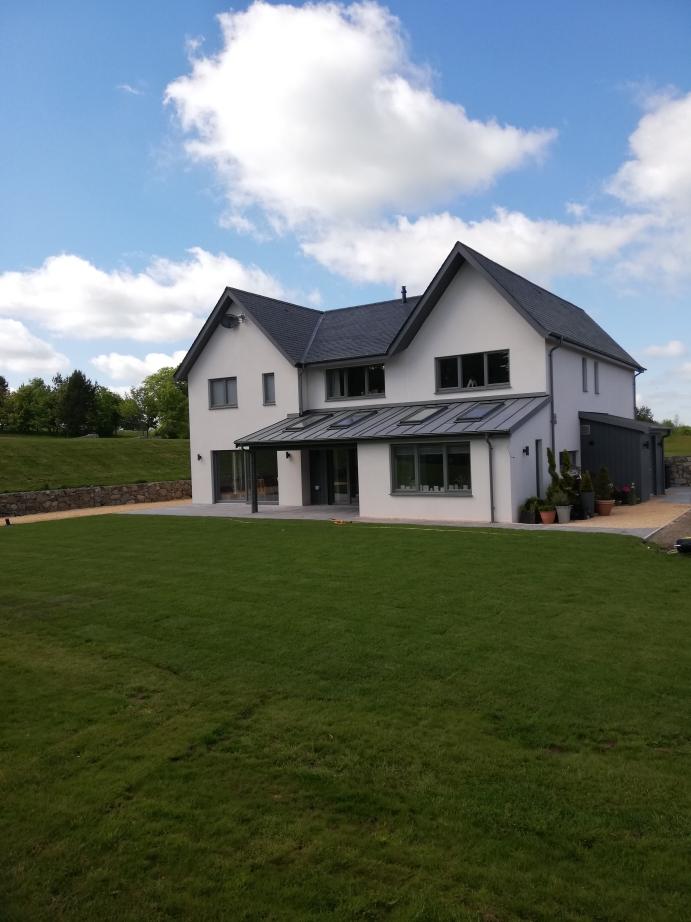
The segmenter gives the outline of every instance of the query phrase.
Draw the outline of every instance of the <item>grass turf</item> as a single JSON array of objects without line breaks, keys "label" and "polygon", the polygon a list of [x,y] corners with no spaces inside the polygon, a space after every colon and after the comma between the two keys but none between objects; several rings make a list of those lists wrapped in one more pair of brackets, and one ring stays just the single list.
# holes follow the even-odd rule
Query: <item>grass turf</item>
[{"label": "grass turf", "polygon": [[90,485],[108,485],[183,479],[190,478],[189,440],[140,439],[128,438],[98,439],[70,439],[40,436],[0,436],[0,492],[49,489]]},{"label": "grass turf", "polygon": [[664,443],[666,456],[691,456],[691,434],[673,434],[666,438]]},{"label": "grass turf", "polygon": [[312,919],[463,920],[664,920],[684,918],[691,903],[688,844],[691,789],[688,701],[691,673],[688,625],[691,561],[651,550],[632,538],[576,534],[128,516],[75,520],[1,529],[0,691],[4,717],[0,751],[0,901],[4,920]]}]

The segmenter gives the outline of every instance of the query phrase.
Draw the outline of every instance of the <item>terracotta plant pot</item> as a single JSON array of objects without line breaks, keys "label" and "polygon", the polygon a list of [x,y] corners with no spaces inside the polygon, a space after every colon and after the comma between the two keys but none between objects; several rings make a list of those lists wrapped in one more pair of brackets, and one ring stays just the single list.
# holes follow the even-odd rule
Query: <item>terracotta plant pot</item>
[{"label": "terracotta plant pot", "polygon": [[556,518],[556,510],[541,510],[539,514],[542,524],[548,525],[554,523]]},{"label": "terracotta plant pot", "polygon": [[614,499],[608,500],[602,500],[598,499],[596,502],[596,511],[598,515],[603,516],[609,516],[615,503]]}]

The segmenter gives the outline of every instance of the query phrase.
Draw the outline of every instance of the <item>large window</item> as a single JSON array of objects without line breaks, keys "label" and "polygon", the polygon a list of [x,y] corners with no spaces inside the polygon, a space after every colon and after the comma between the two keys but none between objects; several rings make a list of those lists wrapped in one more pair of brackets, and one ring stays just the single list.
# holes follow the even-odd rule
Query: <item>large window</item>
[{"label": "large window", "polygon": [[246,453],[240,450],[213,451],[214,467],[214,502],[245,502],[247,498]]},{"label": "large window", "polygon": [[385,392],[385,381],[384,366],[380,364],[366,365],[327,369],[326,374],[326,399],[339,399],[376,396],[382,396]]},{"label": "large window", "polygon": [[237,377],[209,379],[209,408],[237,407]]},{"label": "large window", "polygon": [[463,443],[398,445],[392,446],[392,488],[394,493],[439,494],[471,495],[470,446],[468,442]]},{"label": "large window", "polygon": [[496,385],[509,385],[510,379],[509,349],[486,352],[480,352],[436,358],[436,382],[437,390],[455,390]]}]

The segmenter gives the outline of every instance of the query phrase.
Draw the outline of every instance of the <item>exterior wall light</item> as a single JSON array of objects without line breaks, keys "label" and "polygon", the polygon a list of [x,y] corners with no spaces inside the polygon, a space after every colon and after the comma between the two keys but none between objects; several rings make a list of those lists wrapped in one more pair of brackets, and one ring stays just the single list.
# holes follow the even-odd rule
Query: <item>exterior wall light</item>
[{"label": "exterior wall light", "polygon": [[529,446],[525,446],[522,451],[525,456],[529,456],[530,452],[530,448]]},{"label": "exterior wall light", "polygon": [[197,453],[197,459],[198,461],[202,461],[203,459],[202,455],[199,453]]}]

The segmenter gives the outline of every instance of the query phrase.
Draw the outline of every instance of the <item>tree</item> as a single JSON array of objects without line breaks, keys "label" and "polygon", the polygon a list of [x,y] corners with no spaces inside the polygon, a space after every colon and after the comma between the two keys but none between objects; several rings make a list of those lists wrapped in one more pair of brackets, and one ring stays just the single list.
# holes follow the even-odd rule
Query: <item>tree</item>
[{"label": "tree", "polygon": [[8,383],[4,376],[0,375],[0,431],[1,431],[7,428],[7,419],[8,403],[10,392]]},{"label": "tree", "polygon": [[140,407],[130,391],[131,394],[122,399],[119,409],[120,419],[119,423],[122,428],[128,430],[138,430],[144,428],[144,418]]},{"label": "tree", "polygon": [[120,410],[123,400],[118,394],[101,385],[96,384],[94,396],[94,406],[92,418],[89,422],[89,427],[101,437],[111,437],[115,435],[120,422]]},{"label": "tree", "polygon": [[636,419],[640,421],[648,422],[653,423],[655,422],[652,410],[646,405],[641,406],[636,408]]},{"label": "tree", "polygon": [[64,383],[59,392],[58,409],[59,420],[67,436],[74,437],[86,434],[89,430],[90,426],[94,419],[96,404],[96,386],[79,370],[75,370]]},{"label": "tree", "polygon": [[144,379],[140,388],[133,390],[133,397],[137,391],[136,399],[147,421],[153,418],[157,425],[159,435],[164,438],[189,438],[189,419],[187,389],[186,383],[174,381],[174,368],[165,367]]},{"label": "tree", "polygon": [[53,392],[48,384],[41,378],[37,377],[20,386],[5,398],[5,426],[8,430],[24,434],[42,433],[55,431],[55,404]]}]

